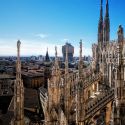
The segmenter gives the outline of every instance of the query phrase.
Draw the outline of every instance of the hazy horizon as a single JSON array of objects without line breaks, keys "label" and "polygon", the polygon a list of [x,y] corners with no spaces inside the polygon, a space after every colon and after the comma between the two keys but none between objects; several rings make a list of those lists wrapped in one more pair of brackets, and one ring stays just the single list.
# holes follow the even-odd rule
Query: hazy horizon
[{"label": "hazy horizon", "polygon": [[[58,49],[58,55],[62,57],[62,46],[67,42],[71,43],[75,47],[74,56],[79,56],[79,43],[80,39],[83,39],[83,55],[92,55],[91,47],[93,43],[97,42],[97,38],[98,22],[100,13],[100,0],[62,0],[10,0],[0,0],[0,15],[1,19],[0,24],[0,56],[9,55],[16,55],[16,43],[19,38],[21,42],[21,56],[30,55],[45,55],[47,48],[48,48],[50,56],[54,56],[55,52],[55,45]],[[125,20],[124,9],[125,5],[123,0],[109,0],[110,27],[111,40],[117,39],[117,31],[119,24],[122,24],[123,28],[125,27]],[[105,15],[105,4],[106,0],[103,0],[103,15]]]}]

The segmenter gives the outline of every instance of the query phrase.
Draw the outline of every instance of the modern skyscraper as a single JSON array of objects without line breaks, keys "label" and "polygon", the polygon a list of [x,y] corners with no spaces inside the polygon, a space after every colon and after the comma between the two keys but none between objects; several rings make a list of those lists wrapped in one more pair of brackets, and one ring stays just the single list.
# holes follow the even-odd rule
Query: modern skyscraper
[{"label": "modern skyscraper", "polygon": [[66,49],[68,46],[68,61],[71,62],[73,61],[74,47],[69,43],[67,43],[63,46],[62,46],[63,60],[64,62],[66,58]]}]

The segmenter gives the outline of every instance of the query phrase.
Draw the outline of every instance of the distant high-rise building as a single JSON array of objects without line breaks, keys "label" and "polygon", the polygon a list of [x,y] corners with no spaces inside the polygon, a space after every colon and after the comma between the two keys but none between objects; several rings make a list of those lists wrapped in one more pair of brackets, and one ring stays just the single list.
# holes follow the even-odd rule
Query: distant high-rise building
[{"label": "distant high-rise building", "polygon": [[62,46],[63,60],[64,61],[65,61],[66,55],[66,47],[68,47],[68,61],[71,62],[73,61],[74,48],[70,43],[66,43],[64,46]]}]

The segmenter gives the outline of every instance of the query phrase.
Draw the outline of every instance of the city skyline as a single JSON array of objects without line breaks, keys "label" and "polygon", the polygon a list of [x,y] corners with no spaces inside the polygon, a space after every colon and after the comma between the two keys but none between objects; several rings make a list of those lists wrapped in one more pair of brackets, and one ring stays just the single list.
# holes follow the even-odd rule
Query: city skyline
[{"label": "city skyline", "polygon": [[[45,0],[47,1],[41,0],[26,0],[28,1],[22,0],[18,0],[18,2],[15,0],[10,1],[8,0],[1,0],[0,9],[0,15],[1,19],[0,28],[1,26],[0,35],[0,56],[12,56],[16,55],[16,43],[19,38],[22,42],[21,47],[21,56],[38,55],[45,55],[48,46],[50,56],[54,56],[54,47],[57,46],[58,50],[58,55],[62,57],[62,51],[61,47],[67,42],[71,43],[74,47],[75,51],[74,55],[79,57],[79,43],[80,39],[83,39],[83,44],[84,48],[83,51],[83,55],[91,55],[91,49],[92,43],[97,42],[97,29],[99,17],[100,4],[100,0],[71,0],[67,0],[69,1],[63,0],[64,1],[58,0]],[[117,39],[117,34],[116,32],[119,24],[121,24],[125,27],[124,23],[125,21],[125,17],[123,13],[123,9],[125,6],[123,0],[109,0],[109,4],[110,8],[109,12],[111,21],[111,40]],[[105,14],[105,0],[103,0],[103,14]]]}]

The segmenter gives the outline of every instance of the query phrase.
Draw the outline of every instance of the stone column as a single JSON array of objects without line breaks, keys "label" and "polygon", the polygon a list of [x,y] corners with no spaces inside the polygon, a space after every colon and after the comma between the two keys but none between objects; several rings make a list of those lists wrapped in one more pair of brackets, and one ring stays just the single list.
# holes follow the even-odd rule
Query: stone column
[{"label": "stone column", "polygon": [[111,75],[112,77],[111,68],[111,64],[109,64],[109,85],[111,88],[111,81],[112,83],[111,77],[112,79]]}]

